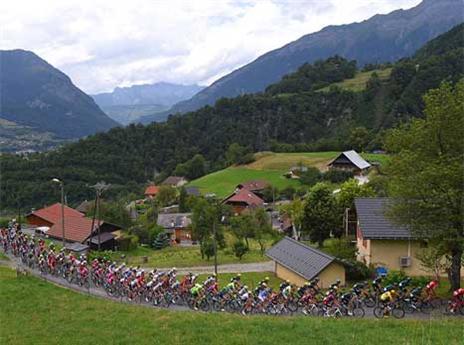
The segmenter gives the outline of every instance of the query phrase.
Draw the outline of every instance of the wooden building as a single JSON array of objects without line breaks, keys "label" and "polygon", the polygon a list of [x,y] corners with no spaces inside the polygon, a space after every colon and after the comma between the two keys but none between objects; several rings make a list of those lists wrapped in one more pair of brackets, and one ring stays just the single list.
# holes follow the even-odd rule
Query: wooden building
[{"label": "wooden building", "polygon": [[354,150],[349,150],[351,151],[346,151],[342,153],[333,160],[328,164],[328,168],[331,169],[345,171],[349,171],[356,175],[361,175],[367,172],[372,165],[366,161]]},{"label": "wooden building", "polygon": [[257,195],[251,191],[244,188],[238,189],[232,194],[225,198],[222,202],[223,204],[230,205],[233,209],[234,214],[238,215],[245,211],[245,210],[252,209],[264,206],[264,201]]}]

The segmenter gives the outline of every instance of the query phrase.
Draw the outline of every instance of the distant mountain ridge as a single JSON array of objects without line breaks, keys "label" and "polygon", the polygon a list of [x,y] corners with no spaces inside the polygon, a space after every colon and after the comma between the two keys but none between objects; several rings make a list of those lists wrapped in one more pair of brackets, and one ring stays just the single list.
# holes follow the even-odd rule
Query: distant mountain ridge
[{"label": "distant mountain ridge", "polygon": [[31,128],[38,133],[43,132],[51,133],[62,139],[76,139],[120,125],[107,116],[90,97],[74,85],[69,77],[32,52],[18,49],[19,50],[0,50],[0,88],[1,92],[0,107],[0,118]]},{"label": "distant mountain ridge", "polygon": [[[454,26],[464,21],[463,4],[461,0],[425,0],[415,7],[407,10],[397,10],[385,15],[376,15],[363,22],[337,26],[328,26],[318,32],[306,35],[278,49],[266,53],[250,63],[221,78],[200,92],[189,100],[178,103],[171,108],[168,113],[181,113],[195,110],[206,105],[212,105],[219,99],[225,97],[232,97],[243,94],[263,91],[267,86],[278,81],[285,75],[294,71],[304,63],[309,63],[338,54],[348,59],[356,60],[361,66],[367,63],[393,62],[400,58],[410,56],[426,42],[445,32]],[[152,122],[152,117],[148,116],[141,119],[142,124]]]},{"label": "distant mountain ridge", "polygon": [[[173,105],[184,100],[189,99],[204,88],[198,85],[183,85],[164,82],[160,82],[152,84],[135,85],[128,87],[116,87],[113,92],[103,93],[92,95],[96,103],[111,117],[119,122],[126,124],[132,122],[136,122],[139,117],[150,114],[151,115],[167,110]],[[160,119],[165,120],[165,116]]]}]

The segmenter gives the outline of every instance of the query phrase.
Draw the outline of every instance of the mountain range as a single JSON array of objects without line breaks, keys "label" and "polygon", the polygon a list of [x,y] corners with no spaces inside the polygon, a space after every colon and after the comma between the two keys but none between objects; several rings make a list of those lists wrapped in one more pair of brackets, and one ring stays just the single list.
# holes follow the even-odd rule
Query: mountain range
[{"label": "mountain range", "polygon": [[90,97],[74,85],[69,77],[32,52],[23,50],[2,50],[0,54],[0,87],[1,93],[0,106],[0,126],[6,123],[11,127],[25,128],[36,133],[45,133],[60,139],[77,139],[101,131],[105,131],[119,124],[107,116]]},{"label": "mountain range", "polygon": [[135,85],[128,87],[116,87],[113,92],[96,94],[92,96],[95,101],[101,108],[104,112],[117,121],[123,124],[126,124],[137,121],[139,117],[150,114],[153,115],[167,110],[173,105],[179,102],[190,98],[203,89],[203,87],[196,85],[182,85],[164,82],[160,82],[152,84]]},{"label": "mountain range", "polygon": [[[267,86],[278,81],[285,75],[294,71],[304,63],[309,63],[338,54],[348,59],[356,60],[360,66],[371,63],[393,62],[400,58],[410,56],[420,47],[428,41],[464,21],[462,0],[425,0],[417,6],[407,10],[397,10],[385,15],[376,15],[362,22],[336,26],[328,26],[318,32],[306,35],[278,49],[266,53],[250,63],[221,78],[188,100],[176,104],[167,113],[182,113],[195,110],[206,105],[211,105],[221,98],[263,91]],[[146,116],[140,119],[142,123],[148,123],[154,120],[154,116]]]}]

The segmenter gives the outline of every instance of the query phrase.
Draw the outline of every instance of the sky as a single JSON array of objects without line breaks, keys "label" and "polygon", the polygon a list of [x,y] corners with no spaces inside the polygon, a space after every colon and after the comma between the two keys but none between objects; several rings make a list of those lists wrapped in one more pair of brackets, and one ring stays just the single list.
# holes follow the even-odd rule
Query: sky
[{"label": "sky", "polygon": [[78,87],[90,94],[110,91],[117,87],[163,81],[184,84],[194,83],[207,85],[265,53],[329,25],[345,24],[362,21],[378,13],[384,14],[400,8],[406,9],[417,5],[421,0],[242,0],[233,1],[213,0],[84,0],[14,0],[0,2],[0,49],[23,49],[32,51],[68,75]]}]

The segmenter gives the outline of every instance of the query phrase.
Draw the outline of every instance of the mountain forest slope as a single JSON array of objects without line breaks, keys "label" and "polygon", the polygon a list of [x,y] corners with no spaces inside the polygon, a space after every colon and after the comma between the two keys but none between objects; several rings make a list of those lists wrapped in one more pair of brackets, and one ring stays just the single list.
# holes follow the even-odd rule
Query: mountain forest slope
[{"label": "mountain forest slope", "polygon": [[[30,155],[26,158],[9,155],[0,156],[3,172],[0,207],[7,208],[19,203],[24,206],[37,206],[57,199],[58,192],[49,181],[53,177],[59,177],[66,181],[68,200],[73,203],[91,197],[92,191],[88,186],[102,179],[113,185],[107,197],[134,190],[148,180],[153,180],[156,172],[160,172],[159,179],[173,172],[177,165],[188,161],[197,155],[196,162],[201,161],[200,175],[227,167],[226,152],[232,143],[237,143],[253,151],[298,152],[340,150],[350,148],[348,139],[353,128],[361,126],[366,128],[371,139],[370,148],[378,148],[381,144],[378,139],[383,130],[422,115],[423,106],[422,97],[429,89],[438,87],[443,80],[455,82],[464,76],[464,25],[459,25],[429,43],[411,58],[403,59],[390,66],[390,76],[381,78],[373,72],[362,91],[351,91],[335,86],[341,80],[360,73],[353,69],[354,62],[337,56],[310,66],[303,66],[291,75],[262,93],[219,100],[213,108],[209,106],[184,115],[170,116],[166,123],[153,123],[147,126],[131,125],[125,128],[115,128],[106,133],[99,133],[49,153]],[[381,69],[386,66],[376,66]]]},{"label": "mountain forest slope", "polygon": [[108,117],[96,104],[91,97],[87,95],[75,86],[69,77],[30,51],[18,50],[0,51],[0,79],[1,99],[0,118],[13,122],[21,126],[31,127],[36,133],[49,132],[63,139],[72,139],[79,138],[115,127],[119,124]]},{"label": "mountain forest slope", "polygon": [[[278,81],[285,75],[293,72],[304,63],[309,63],[338,54],[350,60],[356,60],[359,66],[369,63],[393,62],[401,58],[411,56],[420,47],[428,41],[450,29],[464,20],[461,0],[425,0],[415,7],[407,10],[397,10],[385,15],[377,15],[363,22],[337,26],[328,26],[318,32],[306,35],[278,49],[269,52],[259,57],[254,61],[221,78],[189,100],[178,103],[168,113],[185,112],[195,110],[205,105],[213,105],[218,99],[262,91],[269,85]],[[143,124],[153,121],[152,117],[148,116],[141,119]]]}]

